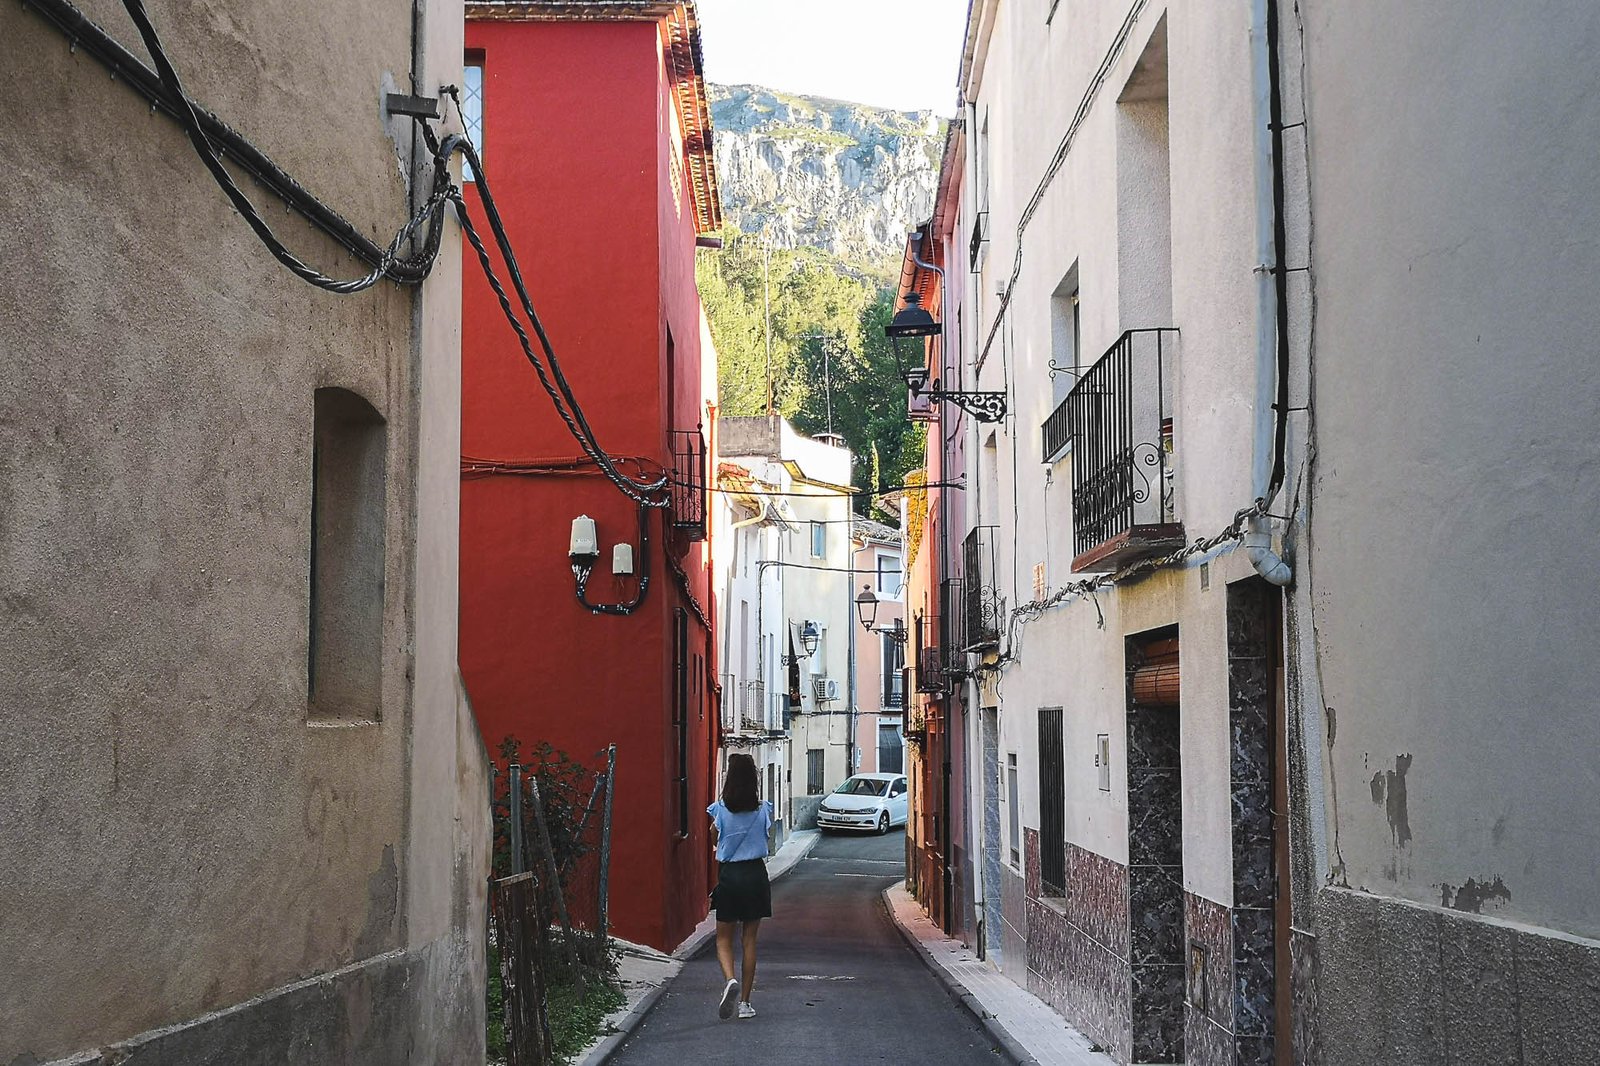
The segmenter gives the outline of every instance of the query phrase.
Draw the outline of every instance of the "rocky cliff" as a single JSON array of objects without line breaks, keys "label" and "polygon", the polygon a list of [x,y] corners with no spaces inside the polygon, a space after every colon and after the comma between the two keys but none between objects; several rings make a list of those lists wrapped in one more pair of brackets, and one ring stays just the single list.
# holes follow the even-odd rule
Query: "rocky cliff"
[{"label": "rocky cliff", "polygon": [[930,112],[901,112],[779,92],[749,85],[709,86],[715,137],[715,157],[726,219],[748,234],[766,229],[779,247],[817,246],[843,259],[881,270],[894,266],[903,249],[906,231],[929,216],[943,143],[943,121]]}]

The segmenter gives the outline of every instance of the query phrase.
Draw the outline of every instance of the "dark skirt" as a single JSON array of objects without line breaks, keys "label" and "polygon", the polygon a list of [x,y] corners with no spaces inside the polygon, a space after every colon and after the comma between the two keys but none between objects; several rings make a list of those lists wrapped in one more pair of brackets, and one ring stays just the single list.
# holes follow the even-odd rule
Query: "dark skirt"
[{"label": "dark skirt", "polygon": [[719,862],[719,881],[712,893],[712,904],[719,922],[747,921],[770,917],[772,913],[770,884],[764,858],[733,862]]}]

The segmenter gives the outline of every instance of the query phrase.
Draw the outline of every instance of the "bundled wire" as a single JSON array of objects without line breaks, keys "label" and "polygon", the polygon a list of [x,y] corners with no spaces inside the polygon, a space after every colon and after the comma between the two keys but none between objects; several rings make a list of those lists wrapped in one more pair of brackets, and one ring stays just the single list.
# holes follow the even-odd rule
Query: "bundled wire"
[{"label": "bundled wire", "polygon": [[[361,292],[386,278],[401,284],[419,285],[429,274],[439,252],[444,206],[451,202],[485,275],[528,360],[566,428],[594,464],[626,497],[645,508],[667,508],[672,500],[666,472],[630,476],[603,450],[565,375],[547,333],[534,307],[475,149],[464,134],[451,135],[441,144],[425,121],[420,127],[435,161],[434,189],[416,213],[403,225],[366,276],[337,280],[312,267],[284,245],[226,169],[140,0],[122,0],[154,62],[160,81],[172,98],[173,109],[190,142],[220,188],[269,252],[297,277],[327,292],[343,295]],[[449,176],[449,157],[459,152],[472,167],[489,227],[518,296],[521,310],[538,341],[538,352],[495,270],[484,242],[470,219],[461,190]],[[425,222],[430,226],[422,252],[402,257],[401,250]],[[460,114],[459,89],[447,87]]]},{"label": "bundled wire", "polygon": [[1052,592],[1049,596],[1020,605],[1012,611],[1007,622],[1006,648],[995,661],[982,664],[975,669],[977,673],[997,672],[1021,657],[1021,627],[1057,606],[1087,596],[1094,602],[1102,629],[1105,622],[1096,593],[1100,590],[1121,584],[1137,576],[1174,565],[1197,556],[1206,555],[1224,545],[1242,540],[1247,521],[1267,512],[1266,500],[1257,500],[1254,504],[1237,512],[1229,525],[1211,537],[1201,538],[1167,553],[1138,561],[1112,573],[1102,574],[1072,582]]},{"label": "bundled wire", "polygon": [[[443,209],[452,185],[445,167],[436,168],[435,189],[419,210],[403,225],[370,272],[359,279],[337,280],[319,271],[295,255],[280,241],[220,160],[220,154],[206,134],[197,111],[182,84],[143,5],[142,0],[122,0],[156,66],[160,80],[174,99],[176,116],[200,158],[228,198],[272,255],[295,275],[317,287],[336,294],[350,294],[363,291],[387,277],[403,284],[419,284],[427,277],[438,254]],[[402,257],[399,250],[425,222],[432,222],[424,251],[414,256]]]}]

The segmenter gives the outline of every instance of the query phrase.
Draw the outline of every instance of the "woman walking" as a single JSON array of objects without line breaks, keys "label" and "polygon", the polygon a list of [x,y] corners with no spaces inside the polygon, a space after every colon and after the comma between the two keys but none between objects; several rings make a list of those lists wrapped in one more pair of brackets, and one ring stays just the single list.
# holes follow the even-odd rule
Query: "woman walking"
[{"label": "woman walking", "polygon": [[[737,995],[739,1019],[756,1016],[750,1001],[755,976],[757,939],[761,919],[771,916],[771,892],[765,861],[768,851],[768,837],[773,818],[771,806],[759,798],[757,769],[749,754],[730,754],[720,799],[707,807],[717,833],[716,852],[719,863],[719,880],[711,896],[716,912],[717,955],[726,981],[717,1012],[724,1021],[733,1015]],[[734,960],[735,926],[742,927],[742,981],[735,977]]]}]

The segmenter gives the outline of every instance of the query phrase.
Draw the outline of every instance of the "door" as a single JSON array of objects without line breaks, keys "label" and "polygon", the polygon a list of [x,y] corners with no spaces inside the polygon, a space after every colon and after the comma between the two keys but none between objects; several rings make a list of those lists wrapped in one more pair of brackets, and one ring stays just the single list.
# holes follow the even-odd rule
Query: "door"
[{"label": "door", "polygon": [[907,783],[905,778],[898,778],[891,783],[889,795],[889,810],[892,823],[896,825],[903,825],[907,821],[908,811]]}]

